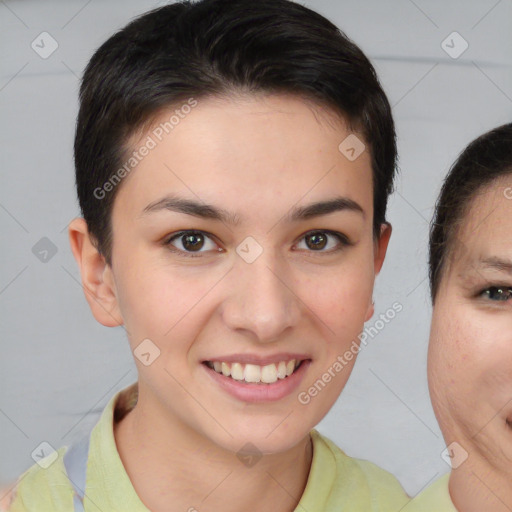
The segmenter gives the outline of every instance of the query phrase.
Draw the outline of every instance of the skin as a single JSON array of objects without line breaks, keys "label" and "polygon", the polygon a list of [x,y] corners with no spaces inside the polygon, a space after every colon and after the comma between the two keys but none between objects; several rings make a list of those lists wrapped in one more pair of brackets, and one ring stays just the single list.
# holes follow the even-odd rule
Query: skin
[{"label": "skin", "polygon": [[[512,175],[494,182],[480,191],[471,203],[468,212],[463,220],[435,299],[431,332],[428,365],[429,383],[433,405],[447,445],[455,441],[468,453],[468,459],[450,473],[449,488],[452,500],[460,512],[479,512],[483,510],[506,512],[512,509],[512,368],[512,292],[497,293],[496,288],[512,289],[512,201],[504,196],[504,190],[512,185]],[[492,264],[492,260],[501,261],[501,265]]]},{"label": "skin", "polygon": [[[249,504],[252,511],[293,511],[304,491],[311,463],[310,431],[333,405],[349,377],[355,358],[306,406],[298,402],[297,395],[313,384],[351,345],[373,313],[372,296],[374,280],[383,263],[391,231],[389,224],[383,224],[380,238],[373,238],[373,197],[370,153],[366,150],[352,163],[337,148],[351,132],[341,118],[326,110],[287,95],[203,98],[188,116],[143,159],[121,185],[113,207],[113,260],[110,268],[96,250],[83,219],[74,219],[69,228],[71,247],[80,268],[87,299],[97,321],[107,326],[125,325],[132,351],[147,337],[160,348],[161,355],[148,367],[135,358],[139,377],[138,405],[114,428],[119,454],[138,495],[150,510],[188,510],[192,505],[203,511],[236,511]],[[306,353],[311,361],[299,388],[276,402],[248,403],[230,396],[213,381],[201,362],[228,354],[270,356],[280,353]],[[144,207],[169,193],[210,204],[240,215],[239,225],[163,210],[144,216]],[[291,208],[341,196],[353,200],[363,212],[343,210],[292,223],[284,217]],[[164,245],[171,235],[187,229],[203,230],[208,236],[196,257],[186,257],[182,238],[175,239],[172,246]],[[263,248],[263,253],[250,265],[236,253],[236,247],[249,235]],[[350,245],[344,245],[331,235],[321,251],[312,245],[309,230],[333,230],[347,236]],[[253,468],[242,465],[235,454],[249,441],[264,455]],[[134,148],[147,137],[148,132],[132,143]],[[154,125],[170,116],[164,112]]]}]

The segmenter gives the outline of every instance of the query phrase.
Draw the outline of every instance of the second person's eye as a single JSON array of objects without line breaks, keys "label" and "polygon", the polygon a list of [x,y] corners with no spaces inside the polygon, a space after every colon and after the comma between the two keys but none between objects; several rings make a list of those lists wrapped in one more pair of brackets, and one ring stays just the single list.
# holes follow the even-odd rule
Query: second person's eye
[{"label": "second person's eye", "polygon": [[507,286],[493,286],[482,291],[480,295],[484,298],[494,301],[507,301],[512,299],[512,288]]}]

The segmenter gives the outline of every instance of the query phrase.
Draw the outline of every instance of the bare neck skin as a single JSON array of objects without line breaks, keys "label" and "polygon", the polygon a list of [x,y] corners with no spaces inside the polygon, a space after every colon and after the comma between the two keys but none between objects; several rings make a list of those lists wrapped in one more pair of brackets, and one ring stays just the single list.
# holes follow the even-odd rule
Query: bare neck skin
[{"label": "bare neck skin", "polygon": [[[218,510],[233,512],[249,508],[253,512],[272,510],[278,512],[292,512],[298,504],[306,486],[312,459],[312,443],[309,435],[289,451],[279,454],[265,455],[254,465],[246,465],[233,453],[220,448],[196,433],[191,433],[183,424],[162,422],[148,424],[148,416],[143,413],[139,404],[118,423],[114,423],[114,434],[118,450],[125,469],[141,501],[154,512],[172,512]],[[162,438],[168,442],[161,443]]]},{"label": "bare neck skin", "polygon": [[488,462],[473,452],[473,460],[469,464],[469,458],[466,464],[452,471],[449,482],[449,488],[451,499],[459,512],[480,512],[484,511],[503,512],[509,512],[512,508],[512,490],[510,480],[504,475],[497,473]]}]

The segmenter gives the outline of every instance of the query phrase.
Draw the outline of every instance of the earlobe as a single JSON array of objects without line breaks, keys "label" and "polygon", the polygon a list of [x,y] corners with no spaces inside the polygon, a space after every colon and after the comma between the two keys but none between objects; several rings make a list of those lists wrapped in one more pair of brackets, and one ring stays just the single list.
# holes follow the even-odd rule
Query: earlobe
[{"label": "earlobe", "polygon": [[375,307],[373,299],[372,300],[372,301],[368,308],[364,322],[366,322],[370,320],[373,316],[375,311]]},{"label": "earlobe", "polygon": [[95,319],[100,323],[108,327],[114,327],[124,324],[119,309],[117,297],[112,270],[106,263],[104,257],[99,253],[89,232],[87,224],[83,218],[74,218],[69,225],[68,231],[71,249],[79,267],[84,293]]}]

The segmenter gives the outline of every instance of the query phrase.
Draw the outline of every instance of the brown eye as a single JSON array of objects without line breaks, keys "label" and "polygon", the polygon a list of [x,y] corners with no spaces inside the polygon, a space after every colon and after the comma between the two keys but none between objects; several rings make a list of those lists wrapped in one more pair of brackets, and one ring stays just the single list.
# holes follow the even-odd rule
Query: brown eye
[{"label": "brown eye", "polygon": [[199,250],[203,247],[204,243],[204,238],[201,234],[195,233],[190,234],[182,235],[181,240],[182,244],[185,249],[194,251]]},{"label": "brown eye", "polygon": [[[345,235],[337,232],[323,230],[325,231],[315,231],[308,233],[302,237],[301,241],[304,240],[306,246],[311,252],[330,253],[338,251],[350,244]],[[337,240],[338,244],[330,242],[331,238]],[[329,245],[330,245],[327,250],[323,250]]]},{"label": "brown eye", "polygon": [[305,237],[307,246],[312,249],[322,249],[326,246],[328,241],[328,237],[323,233],[314,233]]},{"label": "brown eye", "polygon": [[[172,236],[164,242],[164,245],[172,251],[185,256],[199,256],[203,253],[211,251],[221,251],[213,241],[212,238],[205,233],[200,231],[182,231]],[[206,251],[201,249],[206,248]]]}]

